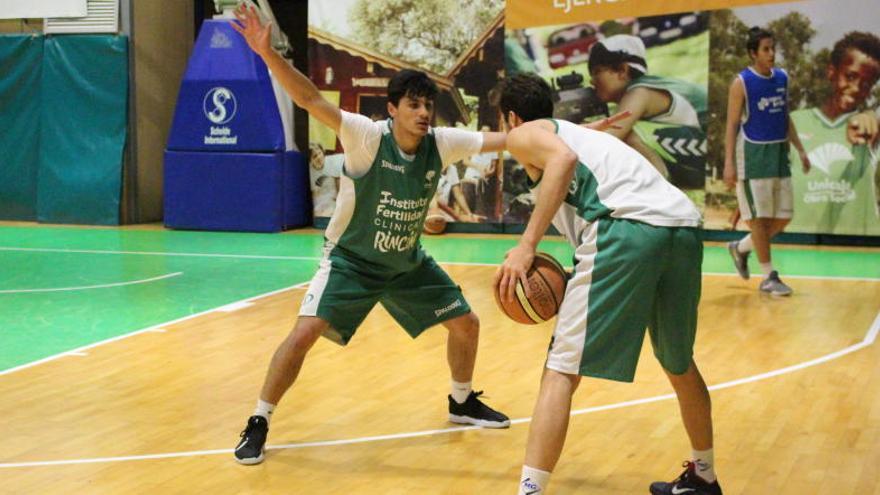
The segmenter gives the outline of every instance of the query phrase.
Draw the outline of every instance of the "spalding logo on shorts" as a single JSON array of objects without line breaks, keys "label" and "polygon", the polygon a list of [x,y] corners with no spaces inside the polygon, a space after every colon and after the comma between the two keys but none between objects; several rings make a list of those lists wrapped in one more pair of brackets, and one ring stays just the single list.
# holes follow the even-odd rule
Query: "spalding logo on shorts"
[{"label": "spalding logo on shorts", "polygon": [[237,108],[237,101],[232,91],[224,87],[215,87],[208,91],[203,101],[203,110],[207,118],[214,124],[224,124],[230,121],[235,115]]}]

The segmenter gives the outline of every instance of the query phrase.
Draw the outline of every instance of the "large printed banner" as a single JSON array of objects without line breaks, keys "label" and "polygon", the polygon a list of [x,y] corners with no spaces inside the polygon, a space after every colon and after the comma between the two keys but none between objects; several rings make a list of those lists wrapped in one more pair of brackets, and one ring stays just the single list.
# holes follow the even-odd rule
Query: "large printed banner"
[{"label": "large printed banner", "polygon": [[[807,171],[793,149],[789,156],[795,213],[787,232],[853,235],[880,235],[880,148],[876,133],[880,92],[880,9],[866,8],[864,0],[815,0],[792,2],[770,0],[520,0],[471,2],[462,0],[345,0],[328,5],[314,0],[309,7],[310,76],[328,98],[342,108],[378,119],[386,118],[385,87],[393,72],[409,66],[425,70],[440,87],[435,124],[492,131],[501,127],[491,94],[504,73],[533,72],[549,81],[557,97],[555,117],[583,124],[628,107],[640,118],[611,131],[632,146],[703,210],[707,230],[746,228],[738,219],[736,194],[723,183],[725,152],[725,132],[729,86],[736,76],[752,64],[746,46],[748,28],[758,25],[776,34],[776,64],[790,76],[785,106],[812,165]],[[523,167],[503,155],[477,155],[451,166],[441,180],[433,211],[453,221],[516,225],[526,222],[534,204]],[[331,216],[344,160],[337,138],[319,123],[311,127],[312,179],[316,218]],[[608,55],[625,56],[625,64]]]},{"label": "large printed banner", "polygon": [[739,6],[778,3],[786,0],[508,0],[506,7],[507,14],[506,28],[511,29],[527,28],[542,25],[552,25],[583,21],[598,21],[637,16],[650,16],[699,10],[705,11]]}]

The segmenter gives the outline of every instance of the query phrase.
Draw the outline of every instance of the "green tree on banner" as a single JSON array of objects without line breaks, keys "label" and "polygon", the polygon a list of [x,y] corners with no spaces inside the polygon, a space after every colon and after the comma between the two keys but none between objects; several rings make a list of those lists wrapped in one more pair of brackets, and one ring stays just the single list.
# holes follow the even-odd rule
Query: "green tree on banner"
[{"label": "green tree on banner", "polygon": [[769,31],[774,33],[777,53],[777,63],[784,68],[789,75],[789,108],[793,110],[805,106],[813,106],[815,100],[809,96],[815,96],[820,88],[824,89],[827,85],[823,83],[825,79],[825,65],[817,66],[814,58],[807,45],[817,33],[806,16],[797,12],[793,12],[771,22],[766,26]]},{"label": "green tree on banner", "polygon": [[504,0],[487,0],[475,2],[464,0],[358,0],[349,12],[349,21],[353,27],[355,41],[381,53],[392,56],[438,73],[445,73],[465,50],[483,33],[490,23],[504,8]]},{"label": "green tree on banner", "polygon": [[707,156],[708,164],[714,171],[714,175],[720,178],[724,163],[724,145],[728,91],[730,83],[737,73],[750,64],[746,46],[748,28],[730,9],[712,11],[712,19],[710,23],[710,41],[708,94],[709,116],[707,130],[709,146]]}]

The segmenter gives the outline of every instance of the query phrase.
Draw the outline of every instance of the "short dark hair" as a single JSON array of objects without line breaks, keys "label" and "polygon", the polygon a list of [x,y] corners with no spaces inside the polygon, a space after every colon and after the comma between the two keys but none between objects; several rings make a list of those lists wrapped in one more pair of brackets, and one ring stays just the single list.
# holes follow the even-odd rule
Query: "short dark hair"
[{"label": "short dark hair", "polygon": [[749,29],[746,46],[748,53],[757,52],[760,46],[761,40],[768,38],[774,39],[774,35],[767,29],[758,26],[754,26]]},{"label": "short dark hair", "polygon": [[392,103],[395,107],[399,105],[399,100],[405,96],[412,98],[424,97],[430,101],[434,101],[438,93],[438,88],[434,81],[430,79],[426,73],[421,71],[409,69],[403,69],[391,78],[388,84],[387,91],[388,102]]},{"label": "short dark hair", "polygon": [[605,45],[600,42],[595,44],[591,47],[588,62],[588,70],[592,74],[601,67],[608,67],[614,70],[619,70],[624,67],[628,72],[630,79],[636,79],[644,75],[642,71],[635,68],[628,64],[628,62],[635,62],[647,67],[646,60],[638,56],[629,54],[622,51],[611,51],[606,48]]},{"label": "short dark hair", "polygon": [[543,118],[550,118],[553,114],[553,93],[547,82],[536,74],[530,73],[518,73],[504,79],[501,84],[501,93],[499,105],[505,119],[511,110],[526,122]]},{"label": "short dark hair", "polygon": [[830,56],[831,64],[837,68],[842,62],[846,51],[851,48],[859,50],[880,63],[880,38],[873,34],[867,32],[853,31],[848,33],[834,45]]}]

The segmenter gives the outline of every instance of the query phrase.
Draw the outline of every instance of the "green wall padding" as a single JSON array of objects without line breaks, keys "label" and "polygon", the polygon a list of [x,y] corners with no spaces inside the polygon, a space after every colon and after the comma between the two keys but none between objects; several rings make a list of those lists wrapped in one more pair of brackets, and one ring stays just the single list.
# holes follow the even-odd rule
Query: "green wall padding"
[{"label": "green wall padding", "polygon": [[42,109],[40,122],[41,146],[38,180],[37,219],[42,222],[118,225],[123,164],[123,151],[126,139],[128,88],[128,37],[112,35],[63,35],[46,37],[43,61],[42,88]]},{"label": "green wall padding", "polygon": [[0,40],[0,151],[0,220],[36,220],[37,175],[39,159],[39,126],[41,109],[40,86],[43,40],[42,36],[20,35],[1,35]]}]

